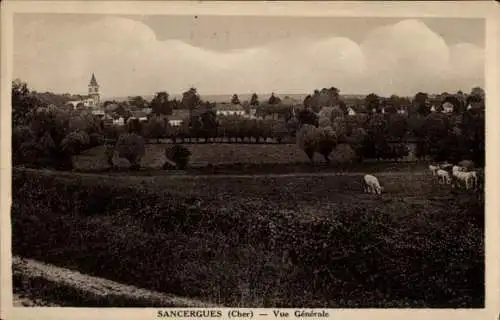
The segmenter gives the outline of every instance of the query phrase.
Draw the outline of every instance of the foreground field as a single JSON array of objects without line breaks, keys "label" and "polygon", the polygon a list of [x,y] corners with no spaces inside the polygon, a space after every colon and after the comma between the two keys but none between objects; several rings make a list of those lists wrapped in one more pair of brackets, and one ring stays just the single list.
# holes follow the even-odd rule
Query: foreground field
[{"label": "foreground field", "polygon": [[[16,171],[13,176],[13,253],[112,280],[158,291],[188,296],[228,306],[339,307],[484,307],[484,207],[476,195],[455,192],[432,183],[426,173],[390,172],[379,175],[387,193],[377,197],[361,193],[361,178],[358,174],[278,177],[140,177],[85,175],[61,175],[57,173]],[[192,205],[198,199],[201,206]]]}]

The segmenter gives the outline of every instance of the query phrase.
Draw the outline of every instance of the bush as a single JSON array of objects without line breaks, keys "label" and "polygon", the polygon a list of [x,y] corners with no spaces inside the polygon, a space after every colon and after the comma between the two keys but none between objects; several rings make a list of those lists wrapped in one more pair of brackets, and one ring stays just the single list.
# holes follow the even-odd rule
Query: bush
[{"label": "bush", "polygon": [[[182,170],[186,168],[189,162],[189,159],[191,155],[191,152],[185,147],[181,145],[177,144],[176,144],[171,147],[165,149],[165,157],[175,163],[178,169]],[[163,168],[168,168],[169,166],[168,162],[167,161]]]},{"label": "bush", "polygon": [[23,163],[26,160],[23,154],[22,145],[26,146],[26,143],[32,143],[35,139],[33,133],[28,126],[17,126],[12,129],[12,154],[13,164],[15,165]]},{"label": "bush", "polygon": [[317,128],[313,125],[305,124],[301,128],[297,134],[297,146],[304,151],[311,161],[313,161],[314,153],[318,153],[324,156],[326,162],[329,163],[329,156],[335,147],[337,143],[336,135],[331,127],[323,127]]},{"label": "bush", "polygon": [[167,128],[166,124],[167,124],[166,118],[158,117],[160,116],[156,116],[150,118],[143,128],[145,138],[146,137],[152,139],[159,139],[164,138],[167,134]]},{"label": "bush", "polygon": [[75,131],[70,133],[62,140],[61,145],[62,150],[66,150],[72,154],[79,154],[86,146],[90,144],[90,138],[88,134],[86,132],[82,131]]},{"label": "bush", "polygon": [[116,144],[116,150],[119,156],[128,160],[131,164],[131,168],[136,169],[140,168],[140,162],[145,153],[145,142],[142,136],[135,133],[125,133],[120,136]]}]

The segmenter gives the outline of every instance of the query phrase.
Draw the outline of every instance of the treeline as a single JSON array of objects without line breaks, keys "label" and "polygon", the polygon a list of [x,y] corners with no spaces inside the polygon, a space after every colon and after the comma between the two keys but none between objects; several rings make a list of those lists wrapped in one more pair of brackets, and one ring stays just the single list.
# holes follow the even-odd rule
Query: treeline
[{"label": "treeline", "polygon": [[[123,127],[105,126],[103,122],[89,112],[74,113],[66,108],[50,106],[27,88],[26,83],[14,82],[12,89],[12,110],[13,129],[12,140],[14,164],[65,169],[71,168],[71,157],[85,150],[105,143],[106,139],[119,141],[121,135],[133,135],[131,139],[121,139],[124,144],[122,150],[134,150],[134,143],[144,144],[144,139],[157,139],[168,138],[177,143],[189,141],[206,142],[236,142],[259,143],[270,138],[276,141],[295,140],[300,130],[308,126],[322,128],[307,139],[308,143],[299,143],[307,153],[331,154],[339,143],[350,143],[361,161],[368,158],[397,158],[405,155],[404,141],[418,139],[417,156],[421,158],[431,158],[438,161],[470,159],[481,165],[484,161],[484,91],[475,89],[464,100],[458,95],[443,96],[441,103],[454,102],[456,108],[450,113],[430,112],[428,96],[418,92],[413,102],[415,113],[399,114],[396,108],[385,108],[383,113],[377,106],[384,102],[373,95],[366,97],[374,108],[370,111],[348,115],[338,97],[338,90],[324,89],[306,97],[304,105],[299,108],[281,107],[284,116],[280,119],[253,120],[234,117],[217,117],[212,103],[202,100],[194,88],[185,92],[181,102],[189,111],[189,117],[181,127],[173,127],[168,124],[168,116],[156,111],[145,124],[136,120],[130,121]],[[157,94],[151,104],[157,111],[168,102],[168,95]],[[313,108],[319,103],[334,106],[321,108],[317,114]]]}]

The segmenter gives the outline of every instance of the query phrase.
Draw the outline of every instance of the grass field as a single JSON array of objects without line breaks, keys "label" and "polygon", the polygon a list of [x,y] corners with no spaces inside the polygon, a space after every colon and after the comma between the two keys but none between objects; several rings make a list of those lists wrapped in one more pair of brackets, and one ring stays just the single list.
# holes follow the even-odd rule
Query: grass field
[{"label": "grass field", "polygon": [[[60,174],[14,170],[12,206],[13,253],[135,286],[196,298],[229,306],[258,307],[484,307],[484,206],[475,194],[456,192],[433,183],[427,174],[418,171],[381,173],[379,177],[387,193],[380,196],[362,194],[360,175],[267,177],[140,177]],[[193,197],[201,201],[201,207],[191,206]]]},{"label": "grass field", "polygon": [[[307,163],[308,159],[304,152],[298,148],[295,144],[228,144],[184,144],[192,153],[190,165],[194,167],[203,167],[209,164],[216,165],[224,165],[240,163],[255,164],[276,164]],[[75,168],[81,170],[98,170],[108,167],[104,154],[104,146],[100,146],[87,151],[79,156],[74,157]],[[171,145],[161,144],[148,144],[146,147],[146,152],[141,164],[142,167],[151,168],[161,168],[165,161],[165,148]],[[331,156],[332,161],[343,162],[350,161],[353,157],[353,151],[348,145],[339,145]],[[319,162],[324,162],[323,157],[318,154],[314,158]]]}]

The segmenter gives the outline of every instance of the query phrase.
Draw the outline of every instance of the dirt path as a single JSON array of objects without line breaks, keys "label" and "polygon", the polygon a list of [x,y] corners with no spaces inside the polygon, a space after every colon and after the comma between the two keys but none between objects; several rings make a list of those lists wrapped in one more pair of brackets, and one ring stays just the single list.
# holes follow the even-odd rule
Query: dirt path
[{"label": "dirt path", "polygon": [[59,267],[30,259],[26,259],[14,256],[12,260],[14,281],[14,306],[79,306],[84,307],[111,306],[160,307],[215,307],[215,304],[207,303],[198,300],[181,297],[122,284],[102,278],[86,275],[79,272]]},{"label": "dirt path", "polygon": [[60,305],[55,303],[49,302],[45,300],[35,297],[32,293],[24,292],[18,292],[13,294],[13,303],[14,307],[60,307]]}]

